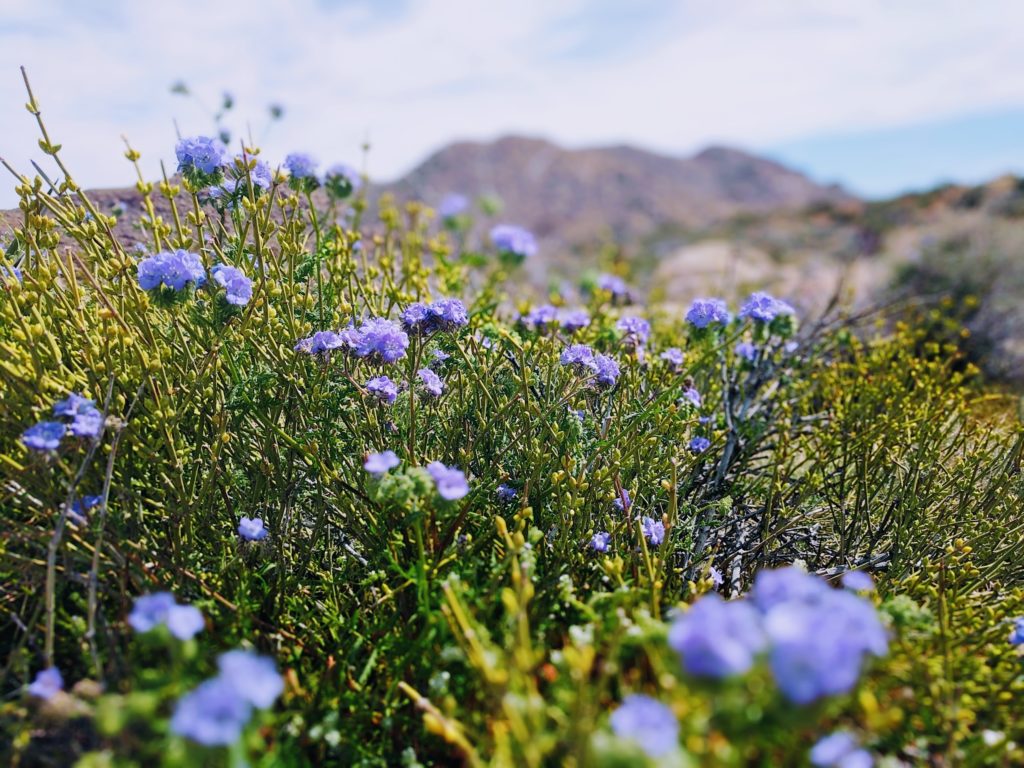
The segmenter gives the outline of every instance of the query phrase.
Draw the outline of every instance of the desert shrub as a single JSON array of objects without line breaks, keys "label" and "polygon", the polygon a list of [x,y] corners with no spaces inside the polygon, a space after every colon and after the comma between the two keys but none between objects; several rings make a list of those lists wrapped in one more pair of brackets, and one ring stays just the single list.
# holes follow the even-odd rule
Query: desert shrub
[{"label": "desert shrub", "polygon": [[[164,765],[635,764],[647,753],[681,765],[802,763],[822,736],[843,729],[879,755],[999,765],[1018,758],[1020,661],[1007,639],[1020,610],[1020,429],[976,419],[972,406],[984,393],[955,346],[935,342],[928,329],[899,323],[865,331],[847,317],[801,324],[785,302],[755,294],[735,317],[722,304],[697,303],[685,317],[636,304],[623,280],[608,274],[538,305],[515,288],[519,266],[537,247],[529,232],[504,226],[483,243],[468,237],[464,212],[436,220],[424,205],[367,204],[358,174],[344,167],[319,176],[310,157],[295,154],[274,170],[251,148],[232,159],[215,141],[188,140],[179,146],[180,176],[138,184],[141,214],[129,241],[75,183],[44,130],[43,147],[59,166],[60,183],[18,177],[21,222],[8,249],[0,301],[0,461],[3,465],[3,544],[4,752],[19,764]],[[811,629],[794,638],[756,595],[765,572],[790,574],[798,594],[783,605],[825,633],[848,610],[852,629],[834,636],[846,651],[846,677],[803,696],[775,654],[821,638]],[[689,611],[736,611],[753,642],[725,674],[695,675],[693,642],[736,641],[731,617],[715,636],[682,641]],[[875,575],[878,592],[827,586],[850,573]]]}]

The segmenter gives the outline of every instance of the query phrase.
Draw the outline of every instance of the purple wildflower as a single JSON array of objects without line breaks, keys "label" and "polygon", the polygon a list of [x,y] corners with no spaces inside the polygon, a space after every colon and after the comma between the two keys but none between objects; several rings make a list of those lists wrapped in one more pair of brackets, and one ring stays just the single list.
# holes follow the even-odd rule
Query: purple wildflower
[{"label": "purple wildflower", "polygon": [[306,153],[297,152],[288,154],[284,161],[284,166],[292,180],[316,180],[316,170],[319,162],[311,155]]},{"label": "purple wildflower", "polygon": [[428,368],[423,368],[418,371],[418,375],[423,385],[426,392],[431,395],[436,397],[441,395],[444,389],[444,384],[438,375],[433,371]]},{"label": "purple wildflower", "polygon": [[649,545],[656,547],[663,543],[665,536],[665,527],[661,519],[657,520],[648,516],[644,516],[641,521],[641,529],[643,534]]},{"label": "purple wildflower", "polygon": [[740,341],[735,345],[734,352],[736,356],[749,362],[755,362],[758,352],[757,347],[752,343],[745,341]]},{"label": "purple wildflower", "polygon": [[564,366],[570,366],[574,368],[579,372],[589,371],[592,372],[596,371],[595,355],[593,351],[589,346],[581,344],[574,344],[565,349],[561,354],[560,359],[560,364]]},{"label": "purple wildflower", "polygon": [[400,464],[400,459],[394,451],[390,450],[377,453],[370,453],[367,457],[364,463],[364,469],[373,476],[378,477],[386,473]]},{"label": "purple wildflower", "polygon": [[22,443],[26,448],[37,451],[56,451],[67,431],[66,425],[59,422],[43,421],[27,429],[20,438]]},{"label": "purple wildflower", "polygon": [[39,699],[48,700],[58,693],[63,690],[63,679],[59,670],[55,667],[49,667],[38,672],[31,684],[27,686],[27,690],[30,695]]},{"label": "purple wildflower", "polygon": [[441,497],[449,501],[461,499],[469,493],[469,485],[463,472],[457,468],[449,467],[438,461],[427,464],[426,469],[433,479],[438,492]]},{"label": "purple wildflower", "polygon": [[171,731],[205,746],[226,746],[235,743],[240,737],[251,716],[251,706],[230,681],[219,676],[204,682],[177,702],[170,724]]},{"label": "purple wildflower", "polygon": [[686,315],[686,319],[689,323],[697,328],[702,329],[713,323],[718,323],[726,326],[731,320],[731,316],[724,301],[716,298],[698,298],[693,301]]},{"label": "purple wildflower", "polygon": [[589,545],[593,551],[601,553],[607,552],[610,546],[611,537],[610,533],[601,531],[594,534],[590,540]]},{"label": "purple wildflower", "polygon": [[178,172],[188,177],[195,178],[202,175],[209,176],[216,175],[226,164],[227,156],[226,147],[219,139],[203,136],[195,136],[181,139],[176,145],[175,152],[178,163]]},{"label": "purple wildflower", "polygon": [[492,243],[499,252],[504,253],[523,259],[533,256],[537,251],[537,243],[532,233],[525,229],[515,225],[501,224],[491,228],[490,237]]},{"label": "purple wildflower", "polygon": [[614,499],[612,503],[616,510],[621,513],[628,512],[632,505],[630,494],[626,488],[622,488],[621,494]]},{"label": "purple wildflower", "polygon": [[648,321],[639,317],[628,316],[620,319],[615,327],[623,333],[623,340],[627,347],[632,348],[638,348],[642,347],[647,343],[650,333],[650,325]]},{"label": "purple wildflower", "polygon": [[688,402],[696,408],[700,408],[702,404],[702,398],[699,392],[692,386],[683,391],[682,399]]},{"label": "purple wildflower", "polygon": [[662,352],[659,357],[666,362],[673,372],[677,372],[682,368],[684,361],[684,354],[679,348],[671,347]]},{"label": "purple wildflower", "polygon": [[588,326],[591,322],[589,314],[585,310],[579,309],[562,309],[558,311],[558,321],[562,330],[569,334],[574,333]]},{"label": "purple wildflower", "polygon": [[741,308],[739,315],[742,318],[749,318],[758,322],[769,323],[780,315],[791,315],[795,313],[794,308],[784,301],[775,298],[765,292],[755,292],[749,296],[747,300]]},{"label": "purple wildflower", "polygon": [[870,575],[860,570],[851,570],[843,573],[840,580],[843,587],[854,592],[868,592],[873,591],[875,587],[874,582]]},{"label": "purple wildflower", "polygon": [[699,454],[705,452],[711,445],[711,441],[707,438],[702,436],[698,436],[691,439],[689,447],[692,452]]},{"label": "purple wildflower", "polygon": [[438,212],[443,219],[448,220],[453,219],[465,213],[469,205],[469,201],[466,196],[456,193],[445,195],[438,207]]},{"label": "purple wildflower", "polygon": [[558,309],[550,304],[532,308],[527,314],[519,320],[525,326],[539,332],[545,331],[549,326],[553,326],[558,323]]},{"label": "purple wildflower", "polygon": [[235,267],[227,265],[219,264],[212,267],[211,272],[214,282],[225,289],[225,298],[228,303],[235,306],[245,306],[252,297],[252,282],[245,274]]},{"label": "purple wildflower", "polygon": [[649,757],[656,758],[663,757],[678,748],[679,728],[675,715],[667,706],[650,697],[640,694],[633,694],[626,697],[620,707],[613,712],[610,719],[611,728],[619,738],[635,742]]},{"label": "purple wildflower", "polygon": [[1013,619],[1014,627],[1009,637],[1008,642],[1012,645],[1017,646],[1024,645],[1024,616]]},{"label": "purple wildflower", "polygon": [[724,601],[718,593],[709,593],[699,598],[687,611],[676,618],[669,630],[668,644],[680,655],[683,667],[688,674],[703,677],[722,678],[745,673],[753,666],[756,656],[766,647],[767,641],[760,623],[760,618],[755,608],[743,600]]},{"label": "purple wildflower", "polygon": [[88,521],[87,515],[88,511],[100,505],[102,501],[102,496],[98,495],[86,495],[74,501],[68,511],[68,518],[77,525],[85,525]]},{"label": "purple wildflower", "polygon": [[838,731],[819,740],[812,749],[809,756],[811,764],[817,768],[871,768],[873,760],[870,754],[865,750],[861,749],[852,735],[844,731]]},{"label": "purple wildflower", "polygon": [[312,355],[329,353],[327,352],[345,346],[345,342],[340,334],[333,331],[319,331],[306,338],[299,341],[294,347],[295,351],[301,352]]},{"label": "purple wildflower", "polygon": [[343,163],[338,163],[329,168],[325,174],[324,186],[330,196],[340,199],[345,198],[357,191],[362,185],[362,179],[359,171],[353,167]]},{"label": "purple wildflower", "polygon": [[602,290],[610,293],[613,299],[628,299],[630,296],[630,290],[628,286],[621,277],[607,273],[603,273],[597,277],[597,287]]},{"label": "purple wildflower", "polygon": [[272,659],[246,650],[233,650],[222,654],[218,659],[219,677],[229,683],[242,699],[258,709],[269,709],[284,690],[284,682]]},{"label": "purple wildflower", "polygon": [[158,592],[137,597],[128,618],[128,623],[136,632],[146,633],[161,625],[167,626],[172,635],[181,640],[190,639],[204,627],[203,615],[193,606],[178,604],[171,592]]},{"label": "purple wildflower", "polygon": [[408,335],[395,322],[382,318],[371,318],[361,325],[358,332],[358,337],[355,341],[354,353],[359,357],[370,357],[377,358],[386,363],[393,363],[404,356],[409,343]]},{"label": "purple wildflower", "polygon": [[501,483],[496,490],[496,494],[499,501],[507,503],[513,500],[517,497],[517,493],[516,489],[505,483]]},{"label": "purple wildflower", "polygon": [[198,255],[181,249],[172,252],[164,251],[143,259],[137,264],[138,282],[142,289],[148,291],[164,287],[177,291],[182,291],[190,284],[202,287],[206,278],[202,262]]},{"label": "purple wildflower", "polygon": [[257,517],[251,518],[244,516],[240,520],[237,529],[240,537],[248,541],[260,541],[266,538],[269,532],[268,532],[262,519]]},{"label": "purple wildflower", "polygon": [[620,372],[619,366],[615,359],[602,354],[595,354],[594,361],[596,368],[596,380],[599,386],[606,388],[611,388],[615,386]]},{"label": "purple wildflower", "polygon": [[390,405],[396,401],[398,392],[397,386],[388,376],[381,376],[370,379],[365,385],[368,392],[374,395],[383,403]]}]

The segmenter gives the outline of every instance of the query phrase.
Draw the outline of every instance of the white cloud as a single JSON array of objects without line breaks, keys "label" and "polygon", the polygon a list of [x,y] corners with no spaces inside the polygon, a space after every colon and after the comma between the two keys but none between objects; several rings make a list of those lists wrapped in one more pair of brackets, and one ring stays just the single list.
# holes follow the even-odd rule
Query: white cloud
[{"label": "white cloud", "polygon": [[[131,182],[119,137],[124,132],[141,152],[147,173],[157,173],[159,158],[173,163],[174,116],[185,133],[208,131],[210,121],[196,105],[169,94],[168,86],[180,77],[212,103],[224,87],[236,94],[239,116],[249,118],[260,141],[266,103],[279,99],[290,111],[263,141],[269,157],[277,159],[292,148],[313,151],[325,161],[358,160],[362,141],[371,140],[370,169],[375,177],[393,177],[448,140],[518,131],[546,135],[571,145],[625,140],[681,153],[713,140],[758,146],[823,132],[896,125],[977,110],[1024,104],[1024,46],[1018,44],[1024,6],[1015,0],[905,0],[740,0],[736,2],[643,0],[646,24],[625,24],[599,0],[424,0],[384,12],[373,2],[190,0],[169,3],[0,0],[0,115],[0,153],[22,168],[39,155],[31,117],[19,110],[24,101],[17,65],[26,64],[49,125],[81,183],[96,186]],[[0,204],[11,203],[9,185],[3,184]]]}]

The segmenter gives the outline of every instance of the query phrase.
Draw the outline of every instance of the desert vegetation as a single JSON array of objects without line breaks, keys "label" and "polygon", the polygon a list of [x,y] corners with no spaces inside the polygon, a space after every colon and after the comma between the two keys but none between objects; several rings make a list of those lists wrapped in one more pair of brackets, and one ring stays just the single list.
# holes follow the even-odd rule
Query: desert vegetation
[{"label": "desert vegetation", "polygon": [[369,195],[361,172],[297,152],[280,159],[212,137],[184,137],[176,147],[178,166],[157,182],[138,180],[142,210],[130,244],[76,182],[30,91],[28,106],[56,172],[48,178],[9,166],[21,202],[0,258],[0,464],[2,468],[0,751],[6,764],[22,766],[621,765],[1009,766],[1024,763],[1024,587],[1021,455],[1024,443],[1013,397],[988,387],[960,321],[978,314],[970,291],[950,292],[946,302],[807,315],[768,293],[700,299],[681,310],[671,303],[643,303],[622,266],[541,297],[523,290],[520,275],[539,247],[529,230],[499,219],[481,235],[479,202],[453,195],[440,208]]}]

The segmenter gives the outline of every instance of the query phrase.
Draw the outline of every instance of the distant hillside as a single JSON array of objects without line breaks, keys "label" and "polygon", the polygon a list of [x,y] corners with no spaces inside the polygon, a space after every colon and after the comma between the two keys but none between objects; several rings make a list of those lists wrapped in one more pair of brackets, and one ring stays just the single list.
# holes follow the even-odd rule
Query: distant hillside
[{"label": "distant hillside", "polygon": [[628,146],[568,150],[547,141],[520,137],[506,137],[489,143],[458,142],[441,149],[400,180],[383,187],[403,199],[420,199],[436,205],[447,193],[457,192],[471,196],[495,194],[505,203],[501,218],[527,227],[554,246],[573,246],[601,241],[633,242],[669,225],[690,228],[724,220],[740,213],[758,213],[801,208],[817,203],[837,203],[853,199],[839,188],[822,186],[775,162],[734,149],[712,146],[691,158],[670,157]]}]

